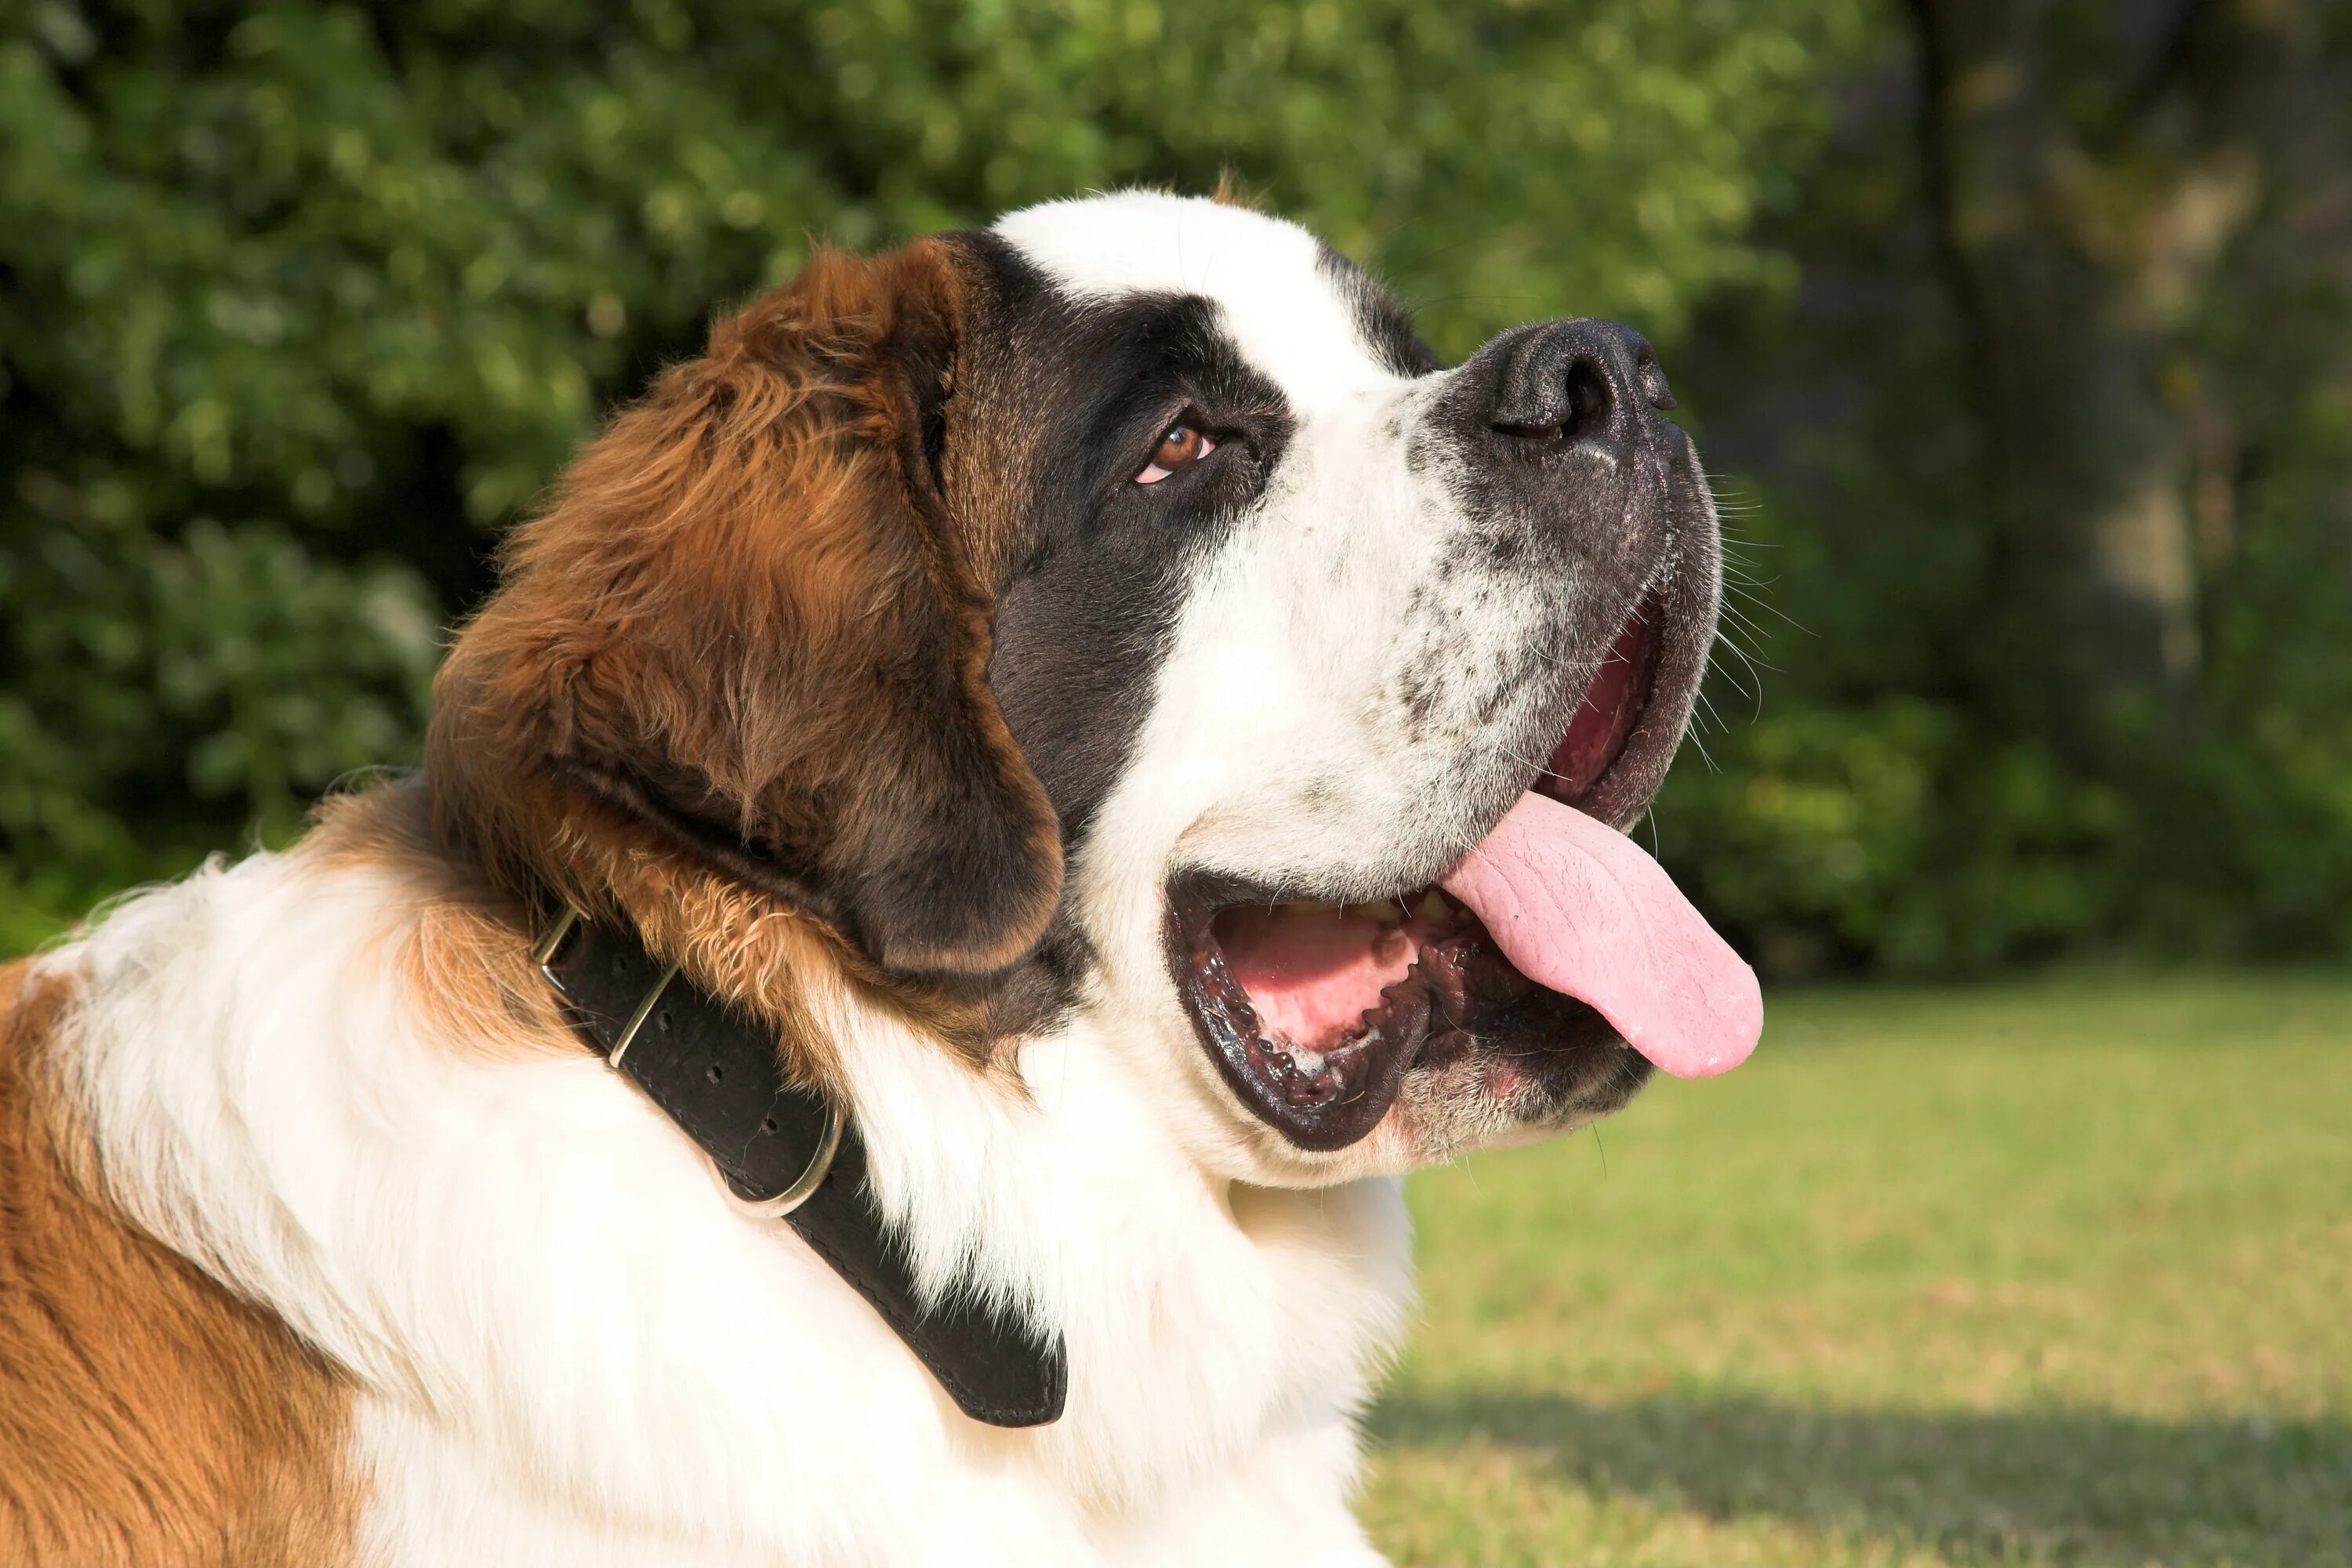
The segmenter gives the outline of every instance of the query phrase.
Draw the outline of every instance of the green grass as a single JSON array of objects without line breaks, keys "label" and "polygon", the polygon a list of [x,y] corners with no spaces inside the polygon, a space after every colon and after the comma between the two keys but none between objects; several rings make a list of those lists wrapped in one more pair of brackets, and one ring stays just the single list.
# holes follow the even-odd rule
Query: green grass
[{"label": "green grass", "polygon": [[1377,1540],[1402,1563],[1678,1564],[2352,1564],[2352,978],[2292,976],[2045,983],[1971,992],[1810,994],[1773,998],[1767,1042],[1751,1065],[1709,1084],[1660,1083],[1601,1132],[1477,1160],[1415,1179],[1425,1319],[1371,1423],[1376,1449],[1360,1503]]}]

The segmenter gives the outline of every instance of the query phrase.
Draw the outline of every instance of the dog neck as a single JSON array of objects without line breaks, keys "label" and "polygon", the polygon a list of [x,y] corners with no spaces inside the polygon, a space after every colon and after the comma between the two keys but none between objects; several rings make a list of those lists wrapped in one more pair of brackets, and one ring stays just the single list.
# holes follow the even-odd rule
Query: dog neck
[{"label": "dog neck", "polygon": [[1020,1427],[1053,1422],[1063,1413],[1067,1361],[1058,1328],[1041,1336],[1008,1307],[958,1289],[943,1298],[920,1292],[908,1271],[904,1250],[866,1191],[866,1152],[854,1110],[823,1087],[792,1083],[770,1026],[755,1016],[731,1008],[648,952],[634,934],[589,921],[569,905],[541,938],[534,956],[591,1047],[658,1108],[709,1159],[733,1201],[756,1221],[784,1221],[876,1310],[967,1415],[991,1426]]},{"label": "dog neck", "polygon": [[[471,1454],[451,1474],[497,1479],[467,1433],[492,1434],[559,1495],[770,1540],[806,1528],[774,1477],[887,1476],[912,1423],[924,1431],[951,1406],[873,1310],[780,1226],[749,1223],[727,1202],[702,1153],[582,1046],[531,961],[526,912],[416,834],[402,790],[379,790],[340,805],[304,845],[142,896],[52,961],[76,973],[89,1002],[72,1030],[73,1083],[112,1198],[135,1223],[285,1321],[362,1389],[370,1460],[392,1477],[415,1445]],[[1297,1411],[1352,1409],[1410,1302],[1408,1226],[1393,1181],[1289,1193],[1214,1180],[1183,1152],[1162,1105],[1122,1056],[1124,1029],[1083,1009],[1018,1043],[1003,1073],[979,1073],[900,1015],[837,983],[802,994],[809,1026],[832,1039],[867,1155],[866,1187],[920,1300],[974,1299],[1066,1336],[1071,1381],[1061,1421],[991,1439],[1055,1489],[1121,1509],[1227,1462]],[[843,1400],[846,1367],[857,1393],[842,1422],[812,1419],[810,1400]]]}]

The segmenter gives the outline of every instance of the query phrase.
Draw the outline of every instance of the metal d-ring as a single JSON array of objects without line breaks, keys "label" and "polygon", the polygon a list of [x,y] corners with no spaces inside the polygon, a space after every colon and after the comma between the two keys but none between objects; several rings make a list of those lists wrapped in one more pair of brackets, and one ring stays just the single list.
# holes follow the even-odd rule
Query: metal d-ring
[{"label": "metal d-ring", "polygon": [[[826,1178],[837,1156],[845,1127],[837,1101],[825,1095],[825,1119],[818,1144],[803,1172],[784,1192],[769,1199],[751,1200],[740,1197],[713,1164],[723,1191],[738,1210],[750,1217],[764,1220],[782,1219],[806,1203]],[[533,948],[533,962],[560,995],[569,996],[568,991],[552,969],[554,959],[568,936],[584,918],[578,907],[568,900]],[[667,967],[638,1003],[605,1058],[608,1068],[618,1070],[628,1049],[680,967],[675,963]]]},{"label": "metal d-ring", "polygon": [[806,1203],[826,1178],[837,1155],[845,1126],[838,1105],[829,1094],[825,1096],[825,1121],[818,1144],[803,1172],[784,1192],[770,1199],[750,1200],[741,1197],[721,1178],[723,1187],[739,1211],[755,1219],[772,1220],[784,1217]]}]

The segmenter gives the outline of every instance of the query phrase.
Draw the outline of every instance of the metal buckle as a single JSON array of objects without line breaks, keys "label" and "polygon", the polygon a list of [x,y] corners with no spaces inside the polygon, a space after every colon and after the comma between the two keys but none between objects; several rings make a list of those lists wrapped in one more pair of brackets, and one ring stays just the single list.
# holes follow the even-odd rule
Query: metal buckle
[{"label": "metal buckle", "polygon": [[[671,963],[639,1001],[606,1057],[607,1065],[616,1070],[666,989],[679,972],[679,964]],[[552,963],[563,942],[584,917],[576,906],[568,902],[534,948],[533,958],[542,974],[561,994],[570,994],[552,969]]]},{"label": "metal buckle", "polygon": [[[782,1218],[803,1205],[824,1182],[836,1158],[844,1132],[844,1119],[833,1096],[825,1095],[825,1122],[817,1147],[803,1172],[784,1192],[771,1199],[752,1201],[740,1196],[713,1163],[712,1172],[730,1202],[746,1216],[764,1220]],[[533,948],[533,962],[558,994],[569,999],[569,994],[551,966],[565,940],[584,918],[578,907],[568,901]],[[605,1058],[608,1067],[618,1072],[625,1054],[681,966],[672,963],[641,998]]]}]

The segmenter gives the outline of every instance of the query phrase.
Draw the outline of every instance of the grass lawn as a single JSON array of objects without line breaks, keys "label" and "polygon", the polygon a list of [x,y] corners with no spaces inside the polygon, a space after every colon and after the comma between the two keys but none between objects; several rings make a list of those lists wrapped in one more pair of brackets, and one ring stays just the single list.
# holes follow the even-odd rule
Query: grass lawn
[{"label": "grass lawn", "polygon": [[2047,983],[1979,991],[1799,994],[1773,998],[1766,1042],[1751,1064],[1713,1083],[1662,1082],[1594,1134],[1426,1173],[1412,1184],[1426,1310],[1411,1352],[1370,1421],[1376,1450],[1360,1504],[1380,1543],[1402,1563],[1657,1564],[2352,1564],[2352,977],[2287,976]]}]

